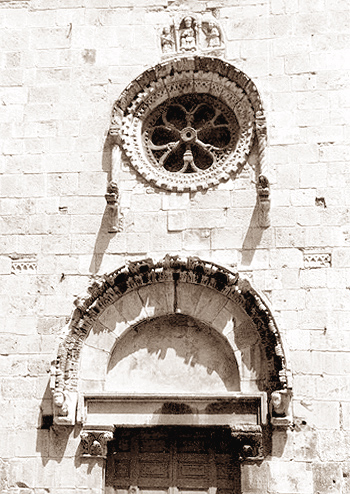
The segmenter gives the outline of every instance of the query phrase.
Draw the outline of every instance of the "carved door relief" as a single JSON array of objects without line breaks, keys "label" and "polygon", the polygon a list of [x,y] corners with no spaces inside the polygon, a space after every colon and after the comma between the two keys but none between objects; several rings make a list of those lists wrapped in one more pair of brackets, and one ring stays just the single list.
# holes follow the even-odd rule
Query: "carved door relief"
[{"label": "carved door relief", "polygon": [[240,490],[240,468],[232,446],[232,438],[228,429],[216,428],[154,427],[156,428],[143,428],[117,429],[115,439],[109,443],[108,448],[106,479],[106,494],[238,494]]}]

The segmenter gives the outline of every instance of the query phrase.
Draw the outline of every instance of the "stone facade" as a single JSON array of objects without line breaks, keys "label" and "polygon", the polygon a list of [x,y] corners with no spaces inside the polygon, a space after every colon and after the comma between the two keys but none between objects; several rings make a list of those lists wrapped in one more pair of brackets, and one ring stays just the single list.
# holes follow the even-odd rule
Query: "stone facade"
[{"label": "stone facade", "polygon": [[[179,311],[193,333],[186,333],[186,345],[200,348],[205,358],[216,362],[225,339],[209,350],[224,316],[242,314],[241,343],[231,348],[238,363],[233,375],[245,376],[246,388],[256,401],[265,392],[268,400],[267,425],[232,428],[232,436],[238,445],[242,494],[345,494],[350,492],[350,377],[349,284],[350,264],[349,123],[350,23],[348,2],[341,0],[245,0],[241,2],[212,0],[0,0],[0,239],[1,313],[0,376],[1,382],[0,433],[0,493],[6,494],[102,494],[107,443],[113,436],[112,428],[85,431],[80,390],[88,393],[99,387],[102,363],[115,356],[115,342],[125,328],[158,315],[176,318]],[[214,82],[232,94],[225,100],[248,135],[240,158],[214,178],[180,187],[160,181],[139,165],[136,114],[157,90],[157,105],[162,103],[159,83],[168,89],[163,101],[186,93],[186,85]],[[246,365],[239,360],[246,347],[253,348],[257,340],[271,357],[262,360],[263,378],[255,377],[256,361]],[[231,357],[229,352],[213,369],[232,392],[238,391],[237,379],[225,377]],[[175,285],[180,275],[186,277],[175,305],[172,288],[159,288],[160,270]],[[128,272],[128,294],[121,296],[118,274]],[[205,282],[191,268],[191,259],[207,269]],[[114,389],[118,366],[106,376],[107,389]],[[145,258],[156,274],[145,282],[143,267]],[[209,378],[203,389],[222,385],[205,368]],[[203,375],[198,371],[193,382],[203,382]],[[195,339],[198,332],[204,334],[201,345]],[[157,325],[146,330],[158,336]],[[238,336],[223,333],[231,343]],[[119,302],[122,319],[118,319],[116,308]],[[132,319],[137,303],[139,319]],[[154,365],[153,353],[146,365]],[[191,369],[185,367],[182,382]],[[121,380],[123,393],[129,387]]]}]

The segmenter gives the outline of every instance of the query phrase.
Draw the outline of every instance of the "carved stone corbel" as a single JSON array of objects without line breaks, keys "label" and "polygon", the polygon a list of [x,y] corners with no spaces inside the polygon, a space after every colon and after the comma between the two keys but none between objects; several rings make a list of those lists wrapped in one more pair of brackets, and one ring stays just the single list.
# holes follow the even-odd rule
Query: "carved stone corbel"
[{"label": "carved stone corbel", "polygon": [[83,430],[80,435],[81,441],[81,456],[86,457],[97,457],[106,458],[107,454],[107,442],[113,439],[113,430],[106,430]]},{"label": "carved stone corbel", "polygon": [[113,181],[110,181],[107,187],[107,193],[105,194],[105,198],[107,203],[107,207],[109,215],[109,224],[108,233],[114,233],[120,231],[120,222],[118,217],[119,215],[119,189],[117,183]]},{"label": "carved stone corbel", "polygon": [[107,203],[107,208],[109,215],[109,227],[108,229],[109,233],[115,233],[121,231],[123,226],[123,218],[120,212],[120,198],[118,185],[122,158],[122,144],[120,136],[121,123],[122,119],[122,112],[117,106],[113,110],[111,125],[109,133],[113,140],[112,155],[110,175],[110,180],[107,187],[107,193],[104,195]]},{"label": "carved stone corbel", "polygon": [[280,427],[285,428],[289,427],[293,422],[291,410],[291,394],[288,389],[274,391],[271,395],[270,404],[270,408],[271,424],[276,427]]},{"label": "carved stone corbel", "polygon": [[51,369],[51,375],[50,384],[53,400],[53,423],[57,425],[75,425],[77,402],[77,392],[65,390],[63,384],[63,374],[56,362],[56,366]]},{"label": "carved stone corbel", "polygon": [[268,179],[264,175],[260,175],[258,181],[257,187],[258,201],[258,208],[259,206],[258,214],[258,218],[259,226],[263,228],[268,228],[270,225],[270,185]]},{"label": "carved stone corbel", "polygon": [[264,459],[263,450],[262,434],[262,430],[260,426],[243,426],[245,425],[237,427],[231,426],[231,434],[234,443],[233,447],[238,456],[239,461],[258,461]]}]

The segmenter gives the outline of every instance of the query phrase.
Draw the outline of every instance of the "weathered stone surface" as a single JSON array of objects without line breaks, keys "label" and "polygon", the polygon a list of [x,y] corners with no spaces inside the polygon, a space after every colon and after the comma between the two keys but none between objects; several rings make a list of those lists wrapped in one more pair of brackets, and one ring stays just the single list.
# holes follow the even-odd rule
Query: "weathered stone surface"
[{"label": "weathered stone surface", "polygon": [[[161,0],[1,0],[0,5],[0,296],[0,377],[1,393],[0,491],[9,494],[103,494],[103,460],[77,460],[78,431],[48,431],[52,411],[48,370],[66,333],[75,298],[89,286],[90,279],[147,256],[159,259],[168,253],[196,256],[245,271],[255,288],[265,295],[290,357],[293,380],[294,423],[289,431],[273,430],[269,456],[260,464],[241,466],[241,494],[350,493],[349,420],[349,301],[350,269],[349,184],[349,35],[348,2],[344,0],[315,1],[277,0],[184,3]],[[150,96],[158,77],[173,77],[172,71],[186,74],[186,81],[198,80],[199,70],[237,83],[245,92],[255,113],[263,108],[267,118],[265,156],[255,142],[245,167],[206,191],[170,193],[156,187],[133,171],[123,155],[119,184],[123,233],[108,234],[104,196],[109,178],[111,152],[108,131],[114,102],[125,108],[141,90]],[[79,368],[86,375],[79,385],[82,392],[102,392],[104,375],[114,344],[127,333],[129,325],[177,311],[209,322],[216,336],[231,343],[241,376],[243,392],[265,389],[265,382],[258,379],[259,356],[256,344],[267,336],[255,330],[245,312],[232,301],[223,306],[213,290],[187,285],[175,295],[174,284],[161,283],[157,288],[141,288],[97,312],[79,361],[76,345],[70,346],[72,367],[64,367],[69,377]],[[210,14],[221,27],[227,53],[200,59],[195,55],[166,64],[160,62],[165,54],[160,41],[163,28],[192,10],[200,17]],[[199,341],[192,325],[184,336],[177,327],[167,351],[179,350],[172,360],[191,374],[191,364],[180,360],[188,349],[197,370],[201,352],[212,357],[215,364],[202,367],[200,384],[194,379],[191,390],[211,390],[215,372],[227,361],[211,347],[209,335]],[[257,165],[261,160],[271,185],[271,226],[262,232],[259,226],[256,199]],[[155,353],[146,355],[150,362],[165,366],[164,377],[172,368]],[[29,275],[22,259],[34,259]],[[319,256],[309,258],[310,249]]]}]

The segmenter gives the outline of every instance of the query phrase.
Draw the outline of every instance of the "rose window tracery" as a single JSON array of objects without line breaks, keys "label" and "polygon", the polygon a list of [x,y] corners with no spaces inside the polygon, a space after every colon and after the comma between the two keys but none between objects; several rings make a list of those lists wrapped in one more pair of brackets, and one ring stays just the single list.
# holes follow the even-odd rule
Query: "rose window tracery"
[{"label": "rose window tracery", "polygon": [[185,57],[160,64],[144,72],[126,88],[114,105],[110,134],[118,137],[124,153],[133,167],[146,181],[160,188],[178,192],[204,190],[236,176],[242,170],[246,163],[254,142],[255,126],[255,112],[260,110],[261,106],[255,88],[246,76],[234,67],[216,58],[194,56],[190,58]]},{"label": "rose window tracery", "polygon": [[192,93],[173,98],[158,106],[149,116],[144,123],[142,131],[144,145],[149,160],[157,167],[173,173],[200,173],[223,161],[235,147],[240,135],[240,129],[234,112],[219,99],[207,94],[196,94]]}]

